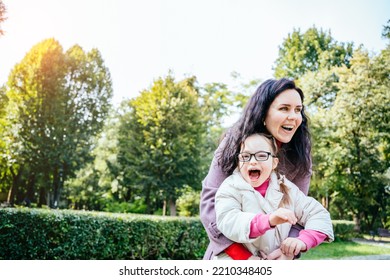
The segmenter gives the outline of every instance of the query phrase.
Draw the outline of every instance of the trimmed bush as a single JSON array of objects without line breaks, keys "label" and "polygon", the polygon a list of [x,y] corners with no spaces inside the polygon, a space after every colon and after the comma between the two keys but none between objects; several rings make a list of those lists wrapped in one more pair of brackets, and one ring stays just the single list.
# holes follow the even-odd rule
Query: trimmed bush
[{"label": "trimmed bush", "polygon": [[358,236],[358,234],[355,230],[355,224],[353,221],[341,220],[333,220],[332,222],[334,230],[335,240],[336,241],[343,241],[350,240],[353,238]]},{"label": "trimmed bush", "polygon": [[[31,209],[25,208],[0,208],[0,259],[15,260],[21,259],[52,260],[56,259],[61,260],[140,260],[144,259],[153,260],[169,259],[174,260],[197,260],[202,258],[209,242],[207,235],[199,218],[171,217],[131,214],[118,214],[102,212],[93,212],[68,210]],[[355,223],[350,221],[334,220],[333,224],[336,240],[348,240],[356,236],[354,229]]]},{"label": "trimmed bush", "polygon": [[179,260],[183,259],[194,260],[202,258],[208,243],[208,239],[202,224],[198,218],[167,217],[131,214],[119,214],[66,210],[25,209],[5,208],[0,210],[0,259],[50,259],[73,260],[77,259],[88,260],[98,259],[133,260],[150,259],[154,260],[165,259]]}]

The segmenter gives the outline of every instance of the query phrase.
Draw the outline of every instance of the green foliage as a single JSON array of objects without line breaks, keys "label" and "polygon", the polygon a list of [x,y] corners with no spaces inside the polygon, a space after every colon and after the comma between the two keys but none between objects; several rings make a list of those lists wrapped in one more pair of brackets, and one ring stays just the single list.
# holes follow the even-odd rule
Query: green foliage
[{"label": "green foliage", "polygon": [[[13,156],[8,161],[14,164],[10,167],[14,181],[11,191],[13,197],[11,203],[14,203],[14,196],[19,195],[18,199],[25,197],[29,200],[38,200],[39,205],[46,204],[57,208],[64,181],[73,176],[75,172],[92,159],[90,153],[95,138],[102,128],[110,106],[110,101],[112,94],[112,87],[110,75],[98,50],[94,49],[87,53],[78,44],[72,47],[64,53],[61,45],[54,39],[47,39],[34,46],[19,64],[15,66],[9,77],[7,91],[7,97],[9,101],[7,107],[7,126],[4,135],[7,145],[5,152]],[[39,197],[35,197],[35,193],[39,193]],[[46,201],[47,194],[51,198]]]},{"label": "green foliage", "polygon": [[[117,115],[112,112],[107,120],[99,139],[95,142],[94,147],[91,153],[94,158],[94,161],[86,165],[80,170],[76,172],[75,178],[70,179],[65,182],[64,197],[66,197],[71,208],[78,209],[104,211],[108,211],[108,209],[119,209],[112,212],[130,212],[127,210],[119,210],[120,208],[127,209],[131,209],[126,206],[128,198],[128,188],[119,184],[121,173],[117,160],[117,153],[118,143],[117,139],[118,127],[118,120]],[[138,211],[133,213],[140,213]],[[123,206],[117,207],[123,204]]]},{"label": "green foliage", "polygon": [[[199,218],[167,217],[131,214],[117,214],[97,212],[67,210],[19,209],[1,208],[0,213],[0,242],[2,246],[0,253],[0,259],[7,260],[29,259],[34,260],[124,260],[161,260],[165,259],[176,260],[201,260],[209,241]],[[346,221],[333,221],[336,238],[341,239],[348,238],[352,235],[354,223]],[[329,244],[324,244],[303,254],[303,259],[315,259],[319,257],[308,258],[312,253],[322,251],[322,246],[342,247],[344,243],[336,242]],[[330,258],[334,255],[328,251],[322,254],[322,258]],[[338,252],[338,258],[349,254]],[[364,254],[373,254],[368,251]]]},{"label": "green foliage", "polygon": [[354,222],[350,221],[342,220],[333,220],[332,222],[334,231],[335,239],[335,241],[342,241],[351,240],[352,238],[357,237],[358,234],[355,229],[356,226]]},{"label": "green foliage", "polygon": [[0,209],[0,243],[3,244],[0,253],[0,259],[9,259],[74,260],[78,259],[85,260],[138,260],[147,259],[151,260],[168,259],[179,260],[183,259],[192,260],[202,258],[208,241],[207,236],[200,221],[194,218],[178,218],[141,215],[109,214],[105,213],[61,210]]},{"label": "green foliage", "polygon": [[[311,46],[306,49],[311,51],[317,43],[304,34],[305,36],[296,31],[286,41],[281,50],[281,56],[278,61],[281,70],[285,70],[298,80],[298,83],[306,95],[305,106],[311,118],[311,132],[313,139],[313,175],[309,194],[323,201],[335,219],[355,219],[361,231],[366,232],[386,224],[390,215],[389,208],[390,193],[388,189],[389,181],[389,140],[390,98],[389,91],[390,55],[389,46],[377,55],[370,55],[361,47],[352,52],[350,46],[346,45],[345,51],[340,50],[341,45],[335,42],[329,35],[311,29],[311,38],[322,37],[318,44],[329,47],[323,48],[318,48],[311,57],[317,62],[305,65],[304,60],[300,59],[289,61],[295,56],[311,54],[302,46]],[[336,63],[323,63],[322,58],[325,53],[339,54],[347,60],[342,63],[343,59]],[[321,40],[326,38],[328,44],[323,44]],[[303,50],[296,55],[293,50]]]},{"label": "green foliage", "polygon": [[387,26],[386,24],[383,28],[382,37],[385,38],[390,39],[390,18],[387,22]]},{"label": "green foliage", "polygon": [[193,217],[198,215],[199,213],[200,197],[200,193],[201,192],[193,190],[190,186],[186,186],[182,194],[177,200],[177,206],[179,214],[179,216]]},{"label": "green foliage", "polygon": [[330,69],[319,69],[318,71],[305,73],[302,77],[299,78],[298,85],[301,87],[305,94],[305,105],[307,106],[307,110],[314,115],[316,114],[319,109],[328,109],[333,106],[337,96],[338,90],[337,84],[339,80],[338,69],[334,67]]},{"label": "green foliage", "polygon": [[[390,108],[389,81],[388,76],[390,72],[389,55],[388,48],[375,57],[371,57],[362,48],[355,51],[348,67],[335,67],[329,70],[321,70],[316,73],[308,73],[301,80],[302,87],[309,95],[314,96],[323,88],[325,92],[332,92],[332,99],[321,104],[318,97],[311,105],[310,110],[312,116],[312,133],[314,140],[314,173],[311,191],[318,196],[327,198],[332,216],[342,219],[355,218],[362,231],[367,232],[372,229],[386,224],[389,216],[388,208],[390,197],[386,188],[389,184],[389,178],[385,175],[389,168],[389,130]],[[313,82],[313,78],[320,78]],[[335,78],[329,79],[333,74]]]},{"label": "green foliage", "polygon": [[120,126],[118,136],[118,161],[124,170],[121,184],[129,187],[133,197],[138,196],[143,196],[148,209],[148,213],[153,213],[158,205],[164,202],[171,207],[171,216],[175,208],[174,204],[184,185],[198,185],[201,179],[200,174],[201,154],[206,127],[205,120],[199,100],[200,96],[195,84],[195,78],[189,78],[176,83],[173,77],[169,76],[164,79],[161,78],[155,81],[151,88],[142,92],[140,96],[128,102],[126,112],[120,119]]},{"label": "green foliage", "polygon": [[139,213],[141,214],[146,213],[146,206],[143,198],[137,198],[139,199],[134,199],[134,203],[124,202],[118,202],[116,201],[108,202],[103,210],[107,212],[116,213]]},{"label": "green foliage", "polygon": [[[6,149],[7,144],[4,137],[0,137],[0,178],[2,178],[0,181],[0,193],[7,190],[7,186],[9,186],[10,182],[9,158],[10,154]],[[5,117],[6,115],[6,108],[8,101],[6,94],[5,95],[6,90],[5,86],[1,86],[0,89],[0,135],[4,135],[7,125],[7,121]]]},{"label": "green foliage", "polygon": [[[6,20],[5,13],[6,15],[6,8],[2,0],[0,0],[0,24],[4,21]],[[0,36],[4,34],[4,32],[1,27],[1,24],[0,26]]]},{"label": "green foliage", "polygon": [[319,30],[315,27],[311,27],[303,35],[299,29],[293,31],[284,41],[281,47],[279,47],[279,55],[276,61],[274,69],[276,78],[288,77],[298,79],[307,72],[315,72],[322,68],[329,68],[335,66],[340,66],[344,65],[349,66],[349,61],[351,57],[353,49],[353,43],[339,43],[333,39],[330,33],[322,30],[322,29]]}]

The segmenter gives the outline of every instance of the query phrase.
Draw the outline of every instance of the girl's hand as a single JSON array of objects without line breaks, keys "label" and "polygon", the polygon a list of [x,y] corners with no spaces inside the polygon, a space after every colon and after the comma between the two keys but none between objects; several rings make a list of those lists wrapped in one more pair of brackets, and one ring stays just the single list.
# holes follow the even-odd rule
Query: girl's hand
[{"label": "girl's hand", "polygon": [[294,257],[294,256],[299,254],[301,251],[305,251],[307,248],[305,243],[301,240],[297,238],[288,237],[290,238],[286,238],[282,243],[280,248],[283,254],[284,254],[290,257]]},{"label": "girl's hand", "polygon": [[269,216],[269,222],[272,227],[273,227],[280,224],[286,223],[286,222],[291,224],[294,225],[296,224],[297,220],[293,211],[290,210],[285,208],[279,208]]},{"label": "girl's hand", "polygon": [[281,249],[279,248],[270,253],[267,257],[268,260],[292,260],[293,258],[293,256],[288,256],[282,253]]}]

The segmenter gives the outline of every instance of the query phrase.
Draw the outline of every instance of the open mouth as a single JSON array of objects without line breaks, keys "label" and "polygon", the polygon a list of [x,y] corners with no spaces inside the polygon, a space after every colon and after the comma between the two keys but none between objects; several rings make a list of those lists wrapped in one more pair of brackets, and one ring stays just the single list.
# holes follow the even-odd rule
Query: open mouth
[{"label": "open mouth", "polygon": [[286,126],[282,126],[283,129],[287,131],[292,131],[294,128],[294,126],[284,125]]},{"label": "open mouth", "polygon": [[257,169],[251,169],[253,170],[249,170],[248,173],[249,177],[251,181],[257,181],[259,178],[261,174],[261,171]]}]

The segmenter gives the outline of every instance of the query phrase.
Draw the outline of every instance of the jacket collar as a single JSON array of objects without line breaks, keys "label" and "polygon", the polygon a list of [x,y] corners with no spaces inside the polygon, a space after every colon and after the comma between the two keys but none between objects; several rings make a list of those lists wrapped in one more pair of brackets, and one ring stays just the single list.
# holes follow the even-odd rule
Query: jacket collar
[{"label": "jacket collar", "polygon": [[[284,194],[281,192],[279,183],[275,172],[272,172],[270,178],[269,186],[266,193],[265,198],[259,194],[261,201],[261,206],[266,213],[271,213],[275,211],[279,206]],[[250,191],[254,193],[256,192],[252,186],[244,180],[244,179],[238,170],[233,172],[234,178],[233,182],[236,189],[241,190],[245,190]],[[281,178],[284,179],[284,177]]]}]

